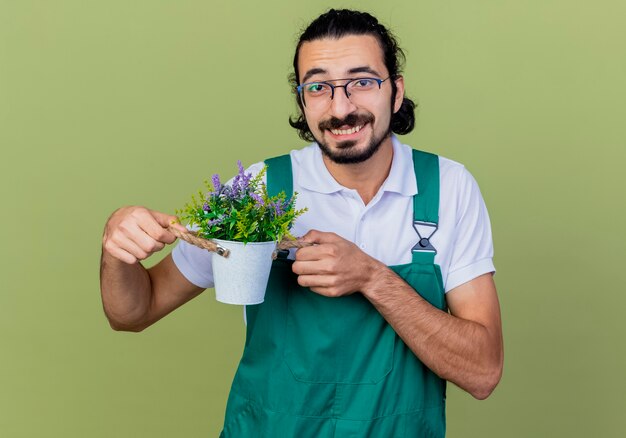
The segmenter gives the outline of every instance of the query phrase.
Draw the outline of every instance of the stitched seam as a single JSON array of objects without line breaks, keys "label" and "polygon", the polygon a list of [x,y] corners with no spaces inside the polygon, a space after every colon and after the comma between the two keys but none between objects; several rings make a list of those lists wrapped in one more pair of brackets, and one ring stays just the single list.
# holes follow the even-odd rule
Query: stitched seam
[{"label": "stitched seam", "polygon": [[413,414],[420,412],[438,409],[445,409],[445,403],[435,406],[431,406],[403,412],[389,414],[373,417],[369,419],[361,419],[349,418],[334,416],[306,415],[284,411],[277,411],[267,407],[263,407],[253,400],[244,397],[248,403],[256,408],[277,414],[285,414],[301,418],[328,419],[333,419],[345,421],[365,422],[369,422],[389,417]]}]

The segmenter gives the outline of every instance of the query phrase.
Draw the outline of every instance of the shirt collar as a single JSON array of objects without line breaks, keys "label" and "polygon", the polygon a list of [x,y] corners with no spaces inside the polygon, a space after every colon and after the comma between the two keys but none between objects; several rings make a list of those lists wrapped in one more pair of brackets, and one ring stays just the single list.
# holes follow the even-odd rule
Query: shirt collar
[{"label": "shirt collar", "polygon": [[311,191],[328,194],[340,191],[344,189],[334,178],[330,173],[323,162],[322,153],[317,143],[313,143],[303,151],[298,178],[298,185],[303,188]]},{"label": "shirt collar", "polygon": [[[297,178],[299,186],[305,189],[326,194],[337,192],[346,188],[339,184],[330,173],[323,162],[322,153],[317,143],[312,143],[305,151],[301,164],[299,174]],[[393,154],[392,165],[388,176],[381,187],[381,191],[395,192],[405,196],[414,196],[418,191],[414,170],[411,148],[401,143],[396,136],[392,134]]]},{"label": "shirt collar", "polygon": [[381,188],[384,191],[394,192],[406,196],[413,196],[418,193],[418,189],[413,162],[412,150],[409,146],[402,144],[396,136],[392,135],[393,150],[394,152],[391,168],[388,176]]}]

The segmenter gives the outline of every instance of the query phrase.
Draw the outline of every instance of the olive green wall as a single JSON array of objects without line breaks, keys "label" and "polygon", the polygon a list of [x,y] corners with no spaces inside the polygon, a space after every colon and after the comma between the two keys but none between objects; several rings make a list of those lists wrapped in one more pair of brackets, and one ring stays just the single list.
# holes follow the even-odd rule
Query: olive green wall
[{"label": "olive green wall", "polygon": [[479,182],[491,216],[495,248],[496,279],[502,307],[506,356],[504,377],[492,397],[482,402],[453,387],[448,394],[449,437],[626,437],[626,359],[624,322],[625,247],[626,69],[626,3],[615,1],[344,1],[332,2],[86,1],[0,0],[0,189],[3,221],[0,230],[0,435],[4,437],[207,437],[219,433],[229,386],[241,352],[244,330],[241,308],[216,303],[211,289],[140,334],[111,331],[102,311],[98,281],[101,232],[108,215],[120,205],[140,204],[169,213],[182,206],[212,173],[233,174],[237,158],[246,165],[303,145],[286,122],[294,107],[286,79],[298,30],[330,5],[368,9],[394,29],[407,53],[406,80],[409,95],[419,101],[418,127],[402,141],[464,163]]}]

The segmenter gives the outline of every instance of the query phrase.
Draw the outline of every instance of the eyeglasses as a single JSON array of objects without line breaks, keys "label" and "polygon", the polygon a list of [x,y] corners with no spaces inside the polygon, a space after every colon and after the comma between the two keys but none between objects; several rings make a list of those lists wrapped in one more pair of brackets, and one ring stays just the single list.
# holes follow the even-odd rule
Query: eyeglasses
[{"label": "eyeglasses", "polygon": [[[393,77],[390,76],[385,79],[381,79],[368,77],[349,79],[338,79],[326,81],[320,81],[305,83],[296,87],[299,96],[303,106],[312,109],[322,109],[328,106],[333,98],[336,88],[343,88],[347,98],[352,102],[356,104],[369,102],[374,98],[384,82]],[[347,81],[344,85],[334,85],[330,82]]]}]

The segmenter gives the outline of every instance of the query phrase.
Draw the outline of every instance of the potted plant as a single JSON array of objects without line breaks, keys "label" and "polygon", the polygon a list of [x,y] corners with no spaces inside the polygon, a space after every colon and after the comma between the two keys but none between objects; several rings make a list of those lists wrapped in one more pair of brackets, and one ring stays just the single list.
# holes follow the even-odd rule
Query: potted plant
[{"label": "potted plant", "polygon": [[245,171],[241,161],[238,162],[239,171],[230,185],[221,184],[218,174],[213,175],[211,182],[204,181],[209,193],[199,192],[199,198],[192,196],[192,202],[187,204],[184,209],[177,211],[180,219],[187,222],[195,231],[196,236],[213,242],[218,253],[212,257],[212,266],[217,300],[229,304],[258,304],[263,302],[272,262],[272,256],[282,238],[295,239],[289,231],[296,218],[306,211],[306,209],[295,210],[296,192],[288,200],[284,191],[275,196],[269,196],[263,179],[267,166],[255,177]]}]

